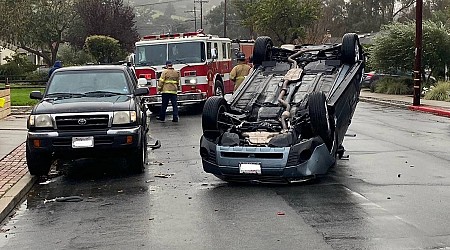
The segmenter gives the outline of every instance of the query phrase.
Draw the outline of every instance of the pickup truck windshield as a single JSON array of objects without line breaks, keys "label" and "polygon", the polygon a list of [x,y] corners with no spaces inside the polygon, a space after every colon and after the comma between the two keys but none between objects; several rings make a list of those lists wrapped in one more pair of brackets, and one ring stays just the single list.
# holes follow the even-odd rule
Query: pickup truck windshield
[{"label": "pickup truck windshield", "polygon": [[130,92],[124,72],[116,70],[99,70],[79,71],[75,70],[73,71],[69,71],[55,72],[55,73],[49,85],[46,95],[49,95],[58,93],[83,94],[97,92],[107,92],[119,94],[130,94]]}]

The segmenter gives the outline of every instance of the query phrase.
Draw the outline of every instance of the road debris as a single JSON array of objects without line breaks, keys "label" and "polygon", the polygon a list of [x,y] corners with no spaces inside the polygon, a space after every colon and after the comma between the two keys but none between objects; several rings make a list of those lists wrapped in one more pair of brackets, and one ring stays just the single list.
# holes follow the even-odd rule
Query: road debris
[{"label": "road debris", "polygon": [[42,182],[40,182],[39,185],[47,185],[48,184],[56,181],[56,179],[52,179]]},{"label": "road debris", "polygon": [[155,180],[147,180],[146,183],[156,182],[155,181]]},{"label": "road debris", "polygon": [[67,197],[59,197],[52,199],[48,200],[46,199],[44,200],[44,204],[48,203],[49,202],[79,202],[83,201],[83,198],[79,196],[69,196]]},{"label": "road debris", "polygon": [[398,174],[398,178],[402,177],[401,176],[401,174]]},{"label": "road debris", "polygon": [[163,174],[159,173],[161,174],[154,175],[154,177],[163,178],[169,178],[173,176],[173,174]]},{"label": "road debris", "polygon": [[281,211],[277,212],[277,215],[279,216],[283,216],[286,214],[284,213],[286,212]]}]

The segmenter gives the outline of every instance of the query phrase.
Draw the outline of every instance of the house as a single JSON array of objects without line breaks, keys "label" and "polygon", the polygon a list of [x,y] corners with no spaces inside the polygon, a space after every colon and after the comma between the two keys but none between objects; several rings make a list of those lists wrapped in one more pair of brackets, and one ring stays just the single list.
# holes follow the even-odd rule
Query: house
[{"label": "house", "polygon": [[9,45],[3,46],[0,45],[0,66],[8,62],[4,59],[9,57],[10,58],[16,53],[25,53],[28,57],[31,62],[36,65],[43,65],[43,59],[40,57],[34,54],[28,52],[13,45]]}]

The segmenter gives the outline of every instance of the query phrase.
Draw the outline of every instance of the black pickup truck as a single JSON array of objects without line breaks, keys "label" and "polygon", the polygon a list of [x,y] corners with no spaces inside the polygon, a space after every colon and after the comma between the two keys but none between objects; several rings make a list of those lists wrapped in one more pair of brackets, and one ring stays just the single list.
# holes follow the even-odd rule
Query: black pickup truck
[{"label": "black pickup truck", "polygon": [[48,82],[44,93],[33,91],[29,98],[41,100],[33,109],[28,120],[28,131],[26,143],[26,156],[29,172],[33,175],[47,175],[54,159],[59,158],[74,159],[78,158],[108,156],[125,156],[132,171],[141,172],[144,168],[147,152],[147,127],[145,106],[141,100],[141,96],[148,94],[148,88],[138,88],[138,82],[132,69],[124,65],[89,65],[91,66],[68,67],[59,69],[53,73]]},{"label": "black pickup truck", "polygon": [[273,46],[271,38],[262,36],[256,39],[253,54],[254,69],[228,101],[219,96],[211,97],[206,101],[202,116],[203,133],[200,144],[200,152],[204,170],[226,181],[298,182],[326,173],[331,166],[335,165],[338,157],[342,157],[344,150],[342,144],[357,104],[359,97],[365,62],[364,54],[357,35],[350,33],[343,36],[342,43],[337,44]]}]

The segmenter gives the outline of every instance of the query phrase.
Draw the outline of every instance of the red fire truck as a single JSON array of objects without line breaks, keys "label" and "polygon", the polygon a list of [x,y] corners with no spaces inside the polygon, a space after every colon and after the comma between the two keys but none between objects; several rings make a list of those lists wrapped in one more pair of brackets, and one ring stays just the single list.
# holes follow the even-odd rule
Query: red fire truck
[{"label": "red fire truck", "polygon": [[189,32],[185,33],[154,35],[144,36],[142,40],[136,43],[136,49],[134,60],[136,75],[140,78],[145,78],[150,92],[149,96],[145,98],[149,108],[154,111],[161,103],[161,96],[157,90],[158,81],[166,61],[171,61],[175,69],[181,73],[181,90],[178,95],[178,102],[180,105],[193,104],[201,104],[209,97],[215,95],[221,95],[232,93],[234,88],[233,83],[230,79],[230,74],[232,67],[231,59],[232,51],[230,39],[206,34],[202,32]]}]

